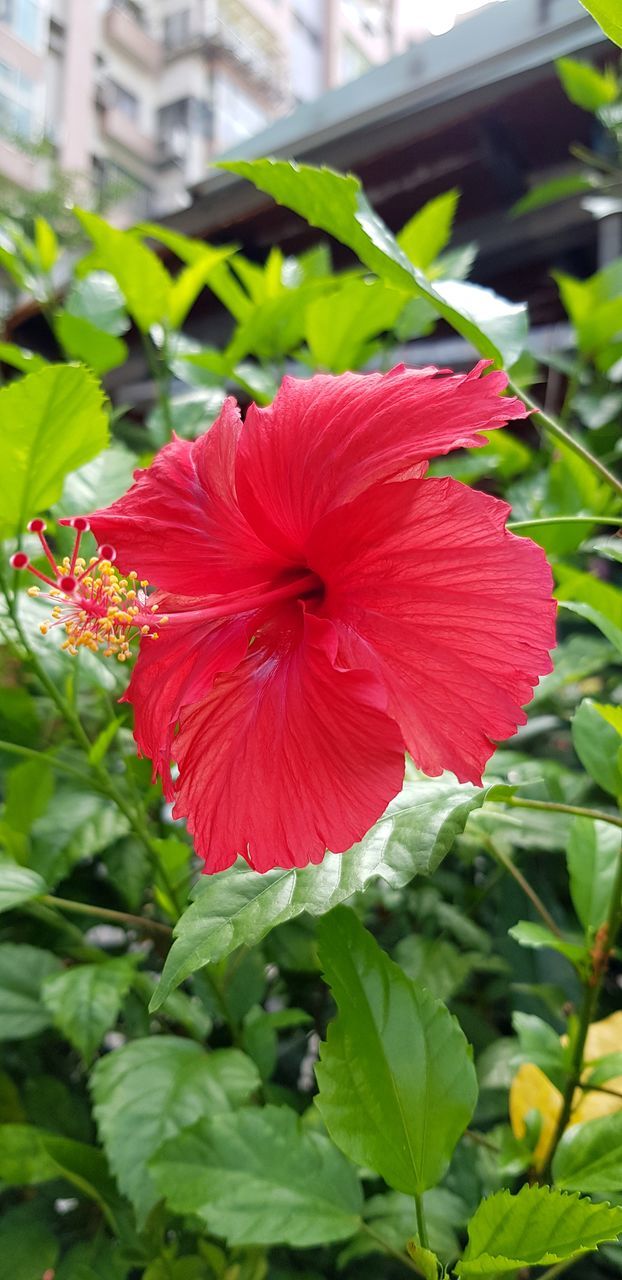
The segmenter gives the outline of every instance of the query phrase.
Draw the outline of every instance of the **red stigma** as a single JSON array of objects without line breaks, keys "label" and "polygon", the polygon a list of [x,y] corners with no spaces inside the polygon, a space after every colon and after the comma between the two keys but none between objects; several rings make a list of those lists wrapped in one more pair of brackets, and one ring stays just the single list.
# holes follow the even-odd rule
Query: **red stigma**
[{"label": "red stigma", "polygon": [[77,516],[71,518],[68,525],[76,531],[81,533],[89,531],[90,527],[89,521],[85,517]]},{"label": "red stigma", "polygon": [[29,565],[29,558],[26,553],[19,551],[10,557],[10,564],[13,569],[20,570],[26,569]]},{"label": "red stigma", "polygon": [[58,581],[58,588],[63,594],[70,595],[74,592],[77,584],[76,578],[72,575],[64,575]]},{"label": "red stigma", "polygon": [[112,564],[116,558],[116,549],[109,544],[103,544],[98,547],[98,559],[108,561]]},{"label": "red stigma", "polygon": [[44,520],[40,518],[35,518],[30,521],[27,527],[28,531],[34,533],[44,533],[46,530],[46,525]]}]

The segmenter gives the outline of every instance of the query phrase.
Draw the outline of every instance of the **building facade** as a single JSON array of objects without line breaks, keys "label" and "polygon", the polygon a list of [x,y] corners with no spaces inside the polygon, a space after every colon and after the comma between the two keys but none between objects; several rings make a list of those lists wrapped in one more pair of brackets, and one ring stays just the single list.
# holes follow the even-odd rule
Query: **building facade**
[{"label": "building facade", "polygon": [[120,222],[185,206],[188,190],[204,177],[210,158],[231,148],[298,105],[356,77],[392,56],[423,33],[412,19],[412,7],[403,0],[0,0],[0,175],[28,189],[46,184],[45,162],[37,154],[37,143],[47,138],[62,170],[105,194]]}]

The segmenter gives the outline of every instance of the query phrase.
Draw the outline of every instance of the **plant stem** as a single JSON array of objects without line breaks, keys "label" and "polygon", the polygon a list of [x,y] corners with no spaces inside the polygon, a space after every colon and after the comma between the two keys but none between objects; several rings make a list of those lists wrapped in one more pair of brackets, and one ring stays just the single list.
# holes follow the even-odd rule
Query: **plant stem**
[{"label": "plant stem", "polygon": [[485,840],[485,846],[493,856],[513,878],[527,896],[548,929],[561,939],[562,934],[554,919],[539,896],[536,891],[513,861],[491,838]]},{"label": "plant stem", "polygon": [[34,760],[42,765],[46,765],[56,770],[78,778],[81,782],[90,781],[87,774],[47,753],[2,740],[0,740],[0,752],[5,752],[29,760]]},{"label": "plant stem", "polygon": [[428,1236],[422,1195],[415,1193],[414,1196],[419,1242],[422,1248],[429,1249],[429,1240]]},{"label": "plant stem", "polygon": [[537,527],[579,525],[604,525],[620,527],[622,523],[622,517],[605,517],[597,515],[587,516],[561,516],[541,517],[519,521],[508,522],[507,529],[514,532]]},{"label": "plant stem", "polygon": [[503,799],[500,803],[527,809],[562,813],[589,818],[593,820],[603,821],[622,829],[622,818],[604,810],[599,810],[568,804],[549,801],[539,801],[514,796]]},{"label": "plant stem", "polygon": [[507,387],[534,413],[547,434],[560,441],[600,475],[614,490],[622,498],[622,481],[582,444],[572,436],[558,420],[542,409],[523,389],[519,388],[510,380]]},{"label": "plant stem", "polygon": [[174,426],[171,414],[170,401],[168,391],[168,373],[165,362],[166,358],[166,345],[162,346],[162,355],[158,351],[149,334],[143,334],[143,347],[150,372],[156,386],[159,404],[166,430],[166,439],[170,440],[173,434]]},{"label": "plant stem", "polygon": [[596,1011],[603,981],[621,922],[622,890],[622,850],[618,856],[617,870],[610,898],[607,919],[596,934],[596,941],[591,953],[592,961],[591,973],[584,982],[583,997],[569,1071],[563,1095],[562,1105],[551,1143],[542,1177],[545,1182],[550,1182],[552,1162],[558,1145],[571,1117],[575,1093],[580,1084],[583,1070],[586,1040]]},{"label": "plant stem", "polygon": [[75,914],[82,914],[109,921],[113,923],[139,929],[143,932],[157,936],[165,936],[169,941],[172,935],[172,930],[169,925],[140,916],[134,914],[50,895],[43,895],[37,900],[49,907]]}]

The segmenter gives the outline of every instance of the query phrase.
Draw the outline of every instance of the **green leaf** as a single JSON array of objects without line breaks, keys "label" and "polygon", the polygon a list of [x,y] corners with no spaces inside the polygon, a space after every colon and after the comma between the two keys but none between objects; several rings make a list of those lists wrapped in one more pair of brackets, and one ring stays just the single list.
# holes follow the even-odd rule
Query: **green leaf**
[{"label": "green leaf", "polygon": [[360,1227],[363,1201],[358,1179],[353,1169],[325,1135],[304,1127],[291,1109],[268,1106],[261,1109],[251,1108],[201,1121],[162,1146],[149,1166],[157,1188],[174,1212],[198,1215],[213,1234],[225,1238],[230,1245],[289,1245],[296,1248],[306,1248],[348,1238]]},{"label": "green leaf", "polygon": [[408,1255],[412,1258],[424,1280],[438,1280],[439,1275],[441,1275],[441,1267],[437,1256],[428,1249],[422,1247],[416,1240],[412,1239],[407,1242],[407,1249]]},{"label": "green leaf", "polygon": [[[423,272],[412,264],[391,233],[367,201],[358,179],[353,175],[282,160],[261,159],[252,161],[221,161],[218,166],[246,178],[278,202],[295,211],[311,225],[327,232],[352,249],[363,263],[380,277],[399,288],[426,299],[442,317],[483,355],[499,363],[511,362],[519,352],[526,324],[526,308],[505,302],[489,291],[462,284],[455,303],[449,295],[449,286],[433,287]],[[479,310],[482,319],[474,319]],[[459,287],[452,281],[452,289]]]},{"label": "green leaf", "polygon": [[589,64],[567,57],[562,57],[556,61],[556,68],[567,97],[576,105],[590,112],[596,112],[599,108],[615,101],[619,91],[617,77],[613,69],[608,67],[602,72]]},{"label": "green leaf", "polygon": [[45,893],[46,887],[44,880],[34,870],[9,861],[0,860],[0,913],[11,910]]},{"label": "green leaf", "polygon": [[75,214],[86,233],[94,243],[97,253],[97,265],[114,277],[124,298],[128,311],[142,332],[148,332],[152,325],[163,320],[167,312],[171,283],[170,277],[157,255],[142,244],[133,233],[116,229],[94,213],[76,208]]},{"label": "green leaf", "polygon": [[43,755],[40,760],[30,760],[18,765],[9,772],[6,782],[6,802],[4,816],[7,825],[14,831],[27,835],[36,820],[44,814],[51,799],[54,789],[52,769],[45,763]]},{"label": "green leaf", "polygon": [[115,442],[103,453],[67,477],[61,498],[55,509],[60,515],[67,516],[78,513],[88,512],[100,507],[108,506],[125,492],[131,485],[136,464],[136,458],[127,448]]},{"label": "green leaf", "polygon": [[171,284],[168,305],[168,317],[173,328],[180,328],[201,291],[219,265],[232,254],[233,250],[228,247],[216,248],[204,245],[202,252],[194,261],[180,271]]},{"label": "green leaf", "polygon": [[125,309],[123,295],[114,277],[107,271],[94,271],[74,281],[65,299],[65,311],[74,316],[86,320],[107,334],[118,337],[129,328],[130,322]]},{"label": "green leaf", "polygon": [[594,1203],[579,1196],[542,1186],[524,1186],[516,1196],[505,1190],[498,1192],[482,1202],[468,1224],[469,1240],[462,1260],[455,1269],[459,1276],[492,1276],[514,1271],[524,1266],[549,1265],[589,1252],[605,1241],[614,1240],[622,1229],[622,1209]]},{"label": "green leaf", "polygon": [[181,1130],[206,1116],[219,1114],[246,1101],[260,1083],[258,1072],[251,1061],[236,1049],[215,1050],[209,1054],[194,1041],[166,1036],[156,1036],[148,1039],[137,1039],[99,1060],[92,1073],[91,1084],[99,1133],[121,1191],[131,1200],[142,1223],[158,1198],[158,1192],[146,1166],[149,1159],[166,1139],[176,1137]]},{"label": "green leaf", "polygon": [[396,237],[397,242],[414,266],[426,271],[446,246],[450,240],[460,192],[454,188],[428,201],[405,225]]},{"label": "green leaf", "polygon": [[36,216],[34,227],[34,239],[41,269],[46,275],[52,270],[58,258],[59,250],[57,238],[53,228],[42,216]]},{"label": "green leaf", "polygon": [[64,1178],[89,1197],[99,1203],[114,1204],[119,1198],[102,1153],[93,1147],[31,1125],[21,1124],[3,1124],[0,1130],[0,1179],[9,1186],[31,1186],[60,1178]]},{"label": "green leaf", "polygon": [[597,930],[606,921],[621,849],[621,833],[612,825],[582,817],[574,817],[566,850],[572,900],[579,919],[587,931]]},{"label": "green leaf", "polygon": [[108,438],[107,421],[103,406],[103,392],[93,376],[84,368],[58,365],[50,365],[0,389],[0,446],[3,462],[4,495],[0,517],[0,536],[10,536],[22,532],[31,516],[47,508],[59,498],[65,476],[104,449]]},{"label": "green leaf", "polygon": [[622,796],[622,769],[620,761],[620,750],[622,746],[622,735],[606,716],[607,706],[586,698],[581,702],[574,715],[572,722],[572,737],[575,750],[583,766],[597,784],[616,798]]},{"label": "green leaf", "polygon": [[80,965],[50,976],[43,984],[42,991],[43,1002],[51,1015],[55,1026],[78,1051],[86,1061],[90,1061],[107,1031],[116,1023],[123,1000],[130,988],[135,974],[137,957],[127,956],[104,960],[100,963]]},{"label": "green leaf", "polygon": [[90,748],[88,754],[88,759],[91,764],[98,764],[102,762],[122,723],[121,719],[113,717],[101,731]]},{"label": "green leaf", "polygon": [[122,339],[100,330],[88,320],[73,315],[65,310],[56,314],[54,321],[55,334],[68,358],[78,360],[89,366],[98,376],[102,376],[125,362],[128,355],[128,346]]},{"label": "green leaf", "polygon": [[404,306],[405,295],[379,281],[354,279],[348,281],[339,290],[311,301],[306,310],[305,337],[315,366],[337,374],[360,366],[365,360],[370,340],[392,327]]},{"label": "green leaf", "polygon": [[622,1050],[617,1052],[607,1053],[589,1066],[589,1071],[588,1075],[589,1083],[595,1086],[604,1084],[613,1079],[619,1079],[622,1075]]},{"label": "green leaf", "polygon": [[2,1013],[0,1020],[0,1040],[23,1039],[37,1034],[50,1025],[50,1018],[41,998],[41,988],[43,980],[60,969],[60,960],[48,951],[24,944],[2,943],[0,947],[0,1006]]},{"label": "green leaf", "polygon": [[429,992],[413,983],[381,949],[350,909],[338,908],[319,925],[320,958],[337,1006],[338,1016],[329,1028],[316,1070],[319,1092],[316,1102],[331,1137],[355,1164],[372,1167],[394,1189],[417,1195],[440,1182],[455,1147],[469,1121],[477,1099],[477,1082],[470,1048],[456,1019]]},{"label": "green leaf", "polygon": [[129,819],[101,795],[58,787],[44,815],[34,823],[31,838],[32,847],[29,862],[44,878],[49,887],[53,887],[78,862],[101,852],[129,830]]},{"label": "green leaf", "polygon": [[594,182],[587,177],[580,174],[574,174],[540,183],[514,204],[509,212],[515,217],[520,216],[551,204],[594,189]]},{"label": "green leaf", "polygon": [[51,1217],[38,1199],[32,1202],[21,1204],[5,1209],[0,1220],[0,1255],[3,1267],[10,1280],[39,1280],[47,1271],[53,1271],[61,1247],[51,1227]]},{"label": "green leaf", "polygon": [[0,341],[0,362],[5,363],[23,373],[31,372],[45,367],[48,362],[45,358],[22,347],[12,343]]},{"label": "green leaf", "polygon": [[582,969],[589,957],[587,949],[559,938],[542,924],[528,921],[521,921],[508,930],[509,936],[522,946],[534,949],[548,948],[561,954],[578,968]]},{"label": "green leaf", "polygon": [[519,1040],[520,1054],[514,1056],[523,1062],[535,1063],[561,1091],[564,1087],[568,1070],[568,1051],[553,1028],[537,1016],[516,1011],[512,1018],[512,1023]]},{"label": "green leaf", "polygon": [[622,49],[622,23],[618,0],[580,0],[581,4],[592,16],[607,36]]},{"label": "green leaf", "polygon": [[408,784],[362,841],[350,851],[342,855],[327,854],[322,864],[299,870],[278,870],[262,874],[238,866],[217,877],[203,878],[193,889],[194,902],[179,920],[175,931],[176,939],[167,958],[160,984],[151,1004],[152,1009],[158,1009],[171,991],[187,977],[242,945],[255,945],[273,928],[307,911],[318,917],[365,887],[372,878],[380,877],[396,888],[407,884],[415,875],[433,874],[465,826],[469,814],[481,806],[491,791],[440,779]]},{"label": "green leaf", "polygon": [[585,1123],[572,1125],[563,1135],[556,1152],[553,1164],[553,1175],[556,1185],[562,1188],[598,1194],[616,1193],[622,1190],[622,1110],[614,1114],[603,1116]]}]

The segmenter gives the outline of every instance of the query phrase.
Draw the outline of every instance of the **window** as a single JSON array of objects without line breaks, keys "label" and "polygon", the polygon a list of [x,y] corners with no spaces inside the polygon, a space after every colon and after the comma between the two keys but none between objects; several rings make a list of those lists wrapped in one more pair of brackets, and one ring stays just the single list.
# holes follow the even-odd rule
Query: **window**
[{"label": "window", "polygon": [[37,96],[38,86],[22,72],[0,60],[0,133],[10,138],[16,137],[33,141],[39,130],[39,113],[37,109]]},{"label": "window", "polygon": [[217,126],[216,130],[219,144],[228,147],[261,131],[267,122],[268,117],[256,101],[239,86],[227,78],[221,77],[216,83],[215,103],[217,119]]},{"label": "window", "polygon": [[111,101],[111,105],[136,124],[138,122],[139,108],[139,101],[136,96],[114,81],[110,81]]},{"label": "window", "polygon": [[166,49],[173,50],[182,47],[189,42],[192,36],[191,12],[188,7],[169,15],[164,20],[164,41]]},{"label": "window", "polygon": [[34,48],[38,48],[40,44],[42,35],[42,8],[40,0],[0,0],[0,20],[8,26],[15,36],[26,44]]},{"label": "window", "polygon": [[186,154],[189,135],[210,138],[212,130],[212,113],[208,103],[194,98],[185,98],[166,105],[159,110],[158,117],[159,138],[162,142],[171,146],[178,155]]},{"label": "window", "polygon": [[295,96],[302,101],[316,98],[323,92],[325,77],[324,52],[320,33],[309,25],[299,14],[293,13],[291,24],[291,66],[292,86]]}]

